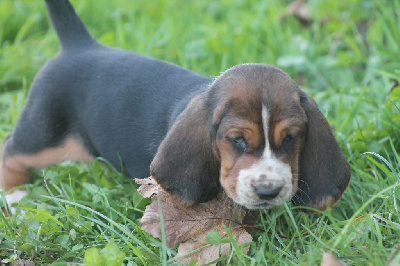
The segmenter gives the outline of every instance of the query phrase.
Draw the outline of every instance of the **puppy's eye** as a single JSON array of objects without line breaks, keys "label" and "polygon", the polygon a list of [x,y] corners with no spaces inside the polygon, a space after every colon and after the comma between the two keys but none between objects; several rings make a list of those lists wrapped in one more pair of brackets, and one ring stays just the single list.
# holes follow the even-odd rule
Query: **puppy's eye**
[{"label": "puppy's eye", "polygon": [[290,151],[292,148],[294,143],[295,137],[290,134],[286,135],[282,142],[282,146],[281,146],[283,151],[286,152]]},{"label": "puppy's eye", "polygon": [[247,148],[247,144],[244,138],[243,137],[239,137],[237,138],[231,139],[231,142],[233,147],[238,153],[242,154],[246,152],[248,147]]}]

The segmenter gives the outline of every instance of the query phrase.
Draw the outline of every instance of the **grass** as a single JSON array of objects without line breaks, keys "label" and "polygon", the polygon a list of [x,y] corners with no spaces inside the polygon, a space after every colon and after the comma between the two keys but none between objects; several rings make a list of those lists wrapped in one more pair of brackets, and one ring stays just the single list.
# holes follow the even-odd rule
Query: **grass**
[{"label": "grass", "polygon": [[[312,22],[303,26],[296,18],[289,16],[282,20],[287,1],[254,1],[232,0],[213,1],[121,0],[113,1],[89,0],[85,1],[73,1],[77,11],[95,38],[106,45],[121,47],[172,62],[200,73],[216,76],[228,67],[245,62],[258,62],[277,65],[290,74],[316,101],[335,131],[335,135],[351,166],[352,178],[349,186],[339,203],[332,209],[317,215],[309,215],[287,205],[264,213],[257,224],[262,230],[253,232],[254,239],[247,255],[234,251],[227,256],[227,264],[256,264],[311,265],[320,263],[323,252],[330,251],[346,264],[363,265],[383,265],[400,261],[400,201],[400,87],[392,88],[395,80],[400,78],[400,1],[362,0],[339,1],[335,0],[309,1]],[[128,265],[147,265],[172,263],[176,250],[167,249],[161,240],[155,239],[140,230],[138,222],[148,201],[140,197],[132,180],[103,165],[100,160],[89,165],[67,163],[36,172],[27,188],[30,194],[18,206],[27,213],[7,218],[0,213],[0,261],[7,263],[17,259],[33,260],[37,264],[62,264],[110,265],[124,263]],[[45,62],[57,53],[59,45],[55,34],[47,22],[44,3],[40,1],[18,0],[0,0],[0,141],[11,131],[23,107],[30,84],[35,74]]]}]

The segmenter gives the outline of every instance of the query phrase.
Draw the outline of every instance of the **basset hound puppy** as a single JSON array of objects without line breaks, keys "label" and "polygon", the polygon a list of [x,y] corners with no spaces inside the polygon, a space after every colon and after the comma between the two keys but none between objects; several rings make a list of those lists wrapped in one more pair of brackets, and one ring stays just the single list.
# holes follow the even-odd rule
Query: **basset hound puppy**
[{"label": "basset hound puppy", "polygon": [[[264,209],[292,200],[295,204],[323,209],[334,204],[342,195],[350,179],[349,166],[340,149],[325,118],[318,109],[314,100],[301,90],[289,76],[276,67],[260,64],[244,64],[232,67],[215,79],[204,77],[172,64],[119,49],[102,46],[91,37],[67,0],[46,0],[50,17],[61,43],[61,52],[44,66],[33,81],[25,107],[14,130],[3,142],[0,175],[0,187],[7,193],[15,187],[28,183],[31,169],[47,167],[66,160],[89,161],[100,156],[131,177],[144,178],[151,174],[164,189],[174,195],[184,204],[189,205],[207,201],[215,197],[222,187],[235,202],[249,209]],[[12,200],[16,198],[12,193],[7,196]]]}]

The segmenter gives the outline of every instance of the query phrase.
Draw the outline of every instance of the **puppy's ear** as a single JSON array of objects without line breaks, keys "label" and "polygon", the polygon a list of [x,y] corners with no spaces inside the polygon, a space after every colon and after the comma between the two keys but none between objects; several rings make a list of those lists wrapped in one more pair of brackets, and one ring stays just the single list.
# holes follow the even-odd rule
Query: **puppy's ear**
[{"label": "puppy's ear", "polygon": [[330,127],[325,118],[319,110],[314,100],[303,92],[300,92],[301,104],[307,116],[308,122],[307,134],[304,146],[300,155],[299,170],[298,191],[293,200],[296,205],[307,206],[322,210],[325,210],[327,206],[331,206],[340,199],[350,180],[350,168],[348,163],[341,151],[333,135]]},{"label": "puppy's ear", "polygon": [[186,205],[207,201],[216,196],[220,188],[219,179],[219,162],[214,154],[212,140],[210,136],[210,130],[212,122],[211,112],[207,106],[206,96],[202,95],[198,95],[192,100],[177,118],[159,147],[150,167],[151,174],[164,189],[178,198],[180,202]]}]

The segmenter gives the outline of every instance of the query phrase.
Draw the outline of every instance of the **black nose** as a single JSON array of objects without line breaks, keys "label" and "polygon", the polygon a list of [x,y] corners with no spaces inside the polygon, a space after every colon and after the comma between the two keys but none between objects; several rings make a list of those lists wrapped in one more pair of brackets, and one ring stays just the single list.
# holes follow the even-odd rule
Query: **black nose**
[{"label": "black nose", "polygon": [[265,200],[269,200],[273,199],[277,197],[282,188],[282,187],[269,188],[265,187],[257,187],[256,190],[257,195],[262,199]]}]

